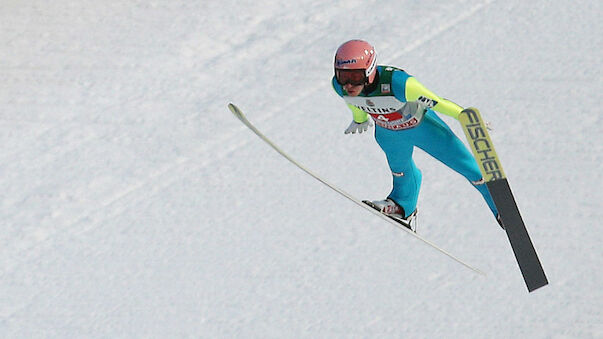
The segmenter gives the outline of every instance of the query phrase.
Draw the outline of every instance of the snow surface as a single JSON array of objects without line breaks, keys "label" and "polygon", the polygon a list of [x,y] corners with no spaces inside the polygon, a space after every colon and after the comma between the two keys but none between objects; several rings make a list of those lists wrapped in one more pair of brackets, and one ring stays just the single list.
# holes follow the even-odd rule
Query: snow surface
[{"label": "snow surface", "polygon": [[[50,1],[2,1],[0,17],[0,338],[230,337],[256,338],[377,337],[406,338],[603,338],[603,242],[601,202],[602,142],[601,111],[602,1],[369,1],[365,0],[331,1]],[[493,125],[492,136],[551,285],[528,294],[504,232],[499,229],[478,193],[465,180],[419,150],[414,154],[425,178],[420,199],[420,234],[488,273],[481,277],[339,196],[284,160],[232,117],[226,106],[234,101],[255,125],[295,159],[358,198],[382,199],[390,191],[390,178],[385,158],[371,134],[343,135],[352,115],[330,87],[333,53],[339,44],[351,38],[365,38],[377,46],[381,63],[403,67],[433,91],[464,106],[476,106]],[[461,138],[458,122],[444,117]]]}]

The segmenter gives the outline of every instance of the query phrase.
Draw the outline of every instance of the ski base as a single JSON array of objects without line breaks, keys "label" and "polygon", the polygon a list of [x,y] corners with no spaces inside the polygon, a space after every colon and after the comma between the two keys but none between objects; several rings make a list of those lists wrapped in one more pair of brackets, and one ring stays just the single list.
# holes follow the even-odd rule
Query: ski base
[{"label": "ski base", "polygon": [[497,210],[513,251],[529,293],[548,284],[546,276],[522,218],[504,172],[502,166],[489,135],[485,124],[477,108],[468,108],[463,110],[459,116],[459,121],[463,127],[468,142],[474,155]]},{"label": "ski base", "polygon": [[521,216],[509,185],[506,179],[502,179],[489,182],[486,184],[491,194],[496,205],[505,230],[520,269],[529,292],[533,291],[548,284],[548,281],[540,261],[531,240]]}]

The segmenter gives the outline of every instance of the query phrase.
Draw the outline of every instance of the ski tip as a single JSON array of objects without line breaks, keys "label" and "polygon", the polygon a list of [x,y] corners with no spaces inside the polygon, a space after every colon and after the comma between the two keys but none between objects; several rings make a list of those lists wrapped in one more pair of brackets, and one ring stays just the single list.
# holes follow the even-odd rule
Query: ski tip
[{"label": "ski tip", "polygon": [[243,121],[245,118],[242,112],[237,106],[232,103],[229,103],[228,106],[229,110],[239,119]]}]

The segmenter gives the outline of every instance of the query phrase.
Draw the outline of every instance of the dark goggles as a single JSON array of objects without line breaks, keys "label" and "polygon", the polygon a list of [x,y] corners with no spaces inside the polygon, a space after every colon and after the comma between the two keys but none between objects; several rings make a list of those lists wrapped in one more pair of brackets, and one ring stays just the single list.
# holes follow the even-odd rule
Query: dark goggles
[{"label": "dark goggles", "polygon": [[365,73],[365,69],[335,69],[335,74],[336,80],[339,84],[343,86],[349,84],[355,86],[360,85],[364,85],[367,79]]}]

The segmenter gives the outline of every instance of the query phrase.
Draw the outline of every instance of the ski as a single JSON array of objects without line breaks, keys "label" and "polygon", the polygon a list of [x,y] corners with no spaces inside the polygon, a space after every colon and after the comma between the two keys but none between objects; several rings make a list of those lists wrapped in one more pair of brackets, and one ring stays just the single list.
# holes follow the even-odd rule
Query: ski
[{"label": "ski", "polygon": [[460,113],[459,120],[463,128],[469,144],[478,163],[484,179],[495,204],[524,280],[529,292],[533,291],[548,284],[548,281],[518,208],[502,166],[489,135],[485,124],[477,108],[467,108]]},{"label": "ski", "polygon": [[374,209],[341,189],[328,182],[320,176],[314,173],[291,157],[270,140],[252,124],[238,107],[231,103],[227,106],[234,116],[239,120],[257,136],[287,160],[318,181],[334,191],[361,207],[409,234],[438,251],[465,267],[478,274],[485,275],[482,271],[472,266],[419,235],[398,221],[391,218]]}]

